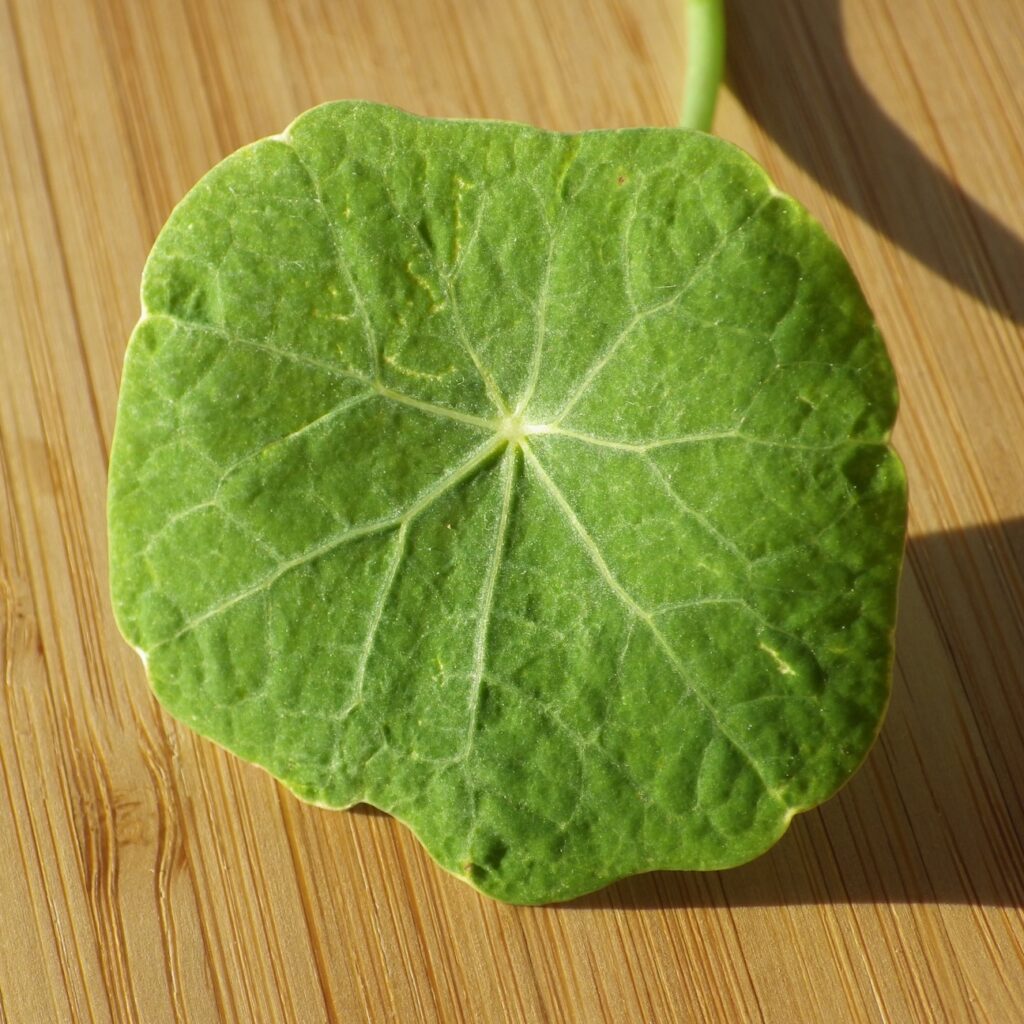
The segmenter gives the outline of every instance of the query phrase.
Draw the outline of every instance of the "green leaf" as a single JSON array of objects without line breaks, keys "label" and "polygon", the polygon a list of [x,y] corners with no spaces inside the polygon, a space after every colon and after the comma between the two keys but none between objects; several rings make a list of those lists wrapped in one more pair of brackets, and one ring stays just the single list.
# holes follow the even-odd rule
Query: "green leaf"
[{"label": "green leaf", "polygon": [[127,352],[111,466],[109,510],[113,599],[122,632],[145,655],[155,693],[175,717],[278,777],[305,799],[336,808],[366,800],[406,821],[441,865],[494,897],[522,903],[568,899],[621,876],[657,868],[713,869],[748,861],[779,839],[793,814],[827,799],[860,764],[877,733],[889,693],[895,605],[906,513],[904,472],[888,444],[898,394],[883,343],[847,264],[817,224],[738,149],[706,135],[667,128],[560,135],[511,124],[427,120],[366,103],[332,103],[301,116],[283,136],[247,146],[208,173],[175,210],[146,264],[142,316]]}]

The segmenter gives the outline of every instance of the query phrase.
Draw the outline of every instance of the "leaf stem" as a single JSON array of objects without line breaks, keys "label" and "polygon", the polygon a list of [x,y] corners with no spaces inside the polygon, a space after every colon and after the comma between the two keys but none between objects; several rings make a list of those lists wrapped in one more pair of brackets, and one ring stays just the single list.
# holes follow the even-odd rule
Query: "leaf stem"
[{"label": "leaf stem", "polygon": [[684,96],[680,125],[685,128],[709,132],[712,125],[718,91],[724,74],[725,56],[725,20],[723,0],[687,0],[687,65]]}]

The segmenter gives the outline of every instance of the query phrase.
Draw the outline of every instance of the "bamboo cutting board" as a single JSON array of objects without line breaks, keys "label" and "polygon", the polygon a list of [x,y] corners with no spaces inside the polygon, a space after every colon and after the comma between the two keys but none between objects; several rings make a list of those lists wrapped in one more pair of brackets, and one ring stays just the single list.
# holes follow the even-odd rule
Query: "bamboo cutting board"
[{"label": "bamboo cutting board", "polygon": [[270,779],[173,723],[150,697],[138,659],[116,635],[107,595],[104,490],[121,360],[138,308],[138,279],[147,250],[175,201],[218,159],[326,99],[363,96],[427,114],[508,118],[564,129],[672,122],[685,70],[681,0],[0,0],[0,1022],[635,1021],[1024,1021],[1024,69],[1024,6],[1017,0],[730,0],[730,81],[716,129],[748,150],[823,220],[853,262],[889,342],[904,396],[896,443],[908,466],[913,504],[892,709],[880,743],[853,782],[827,806],[797,818],[785,839],[761,861],[726,873],[641,876],[561,908],[516,908],[494,904],[435,868],[404,828],[379,813],[323,811],[301,804]]}]

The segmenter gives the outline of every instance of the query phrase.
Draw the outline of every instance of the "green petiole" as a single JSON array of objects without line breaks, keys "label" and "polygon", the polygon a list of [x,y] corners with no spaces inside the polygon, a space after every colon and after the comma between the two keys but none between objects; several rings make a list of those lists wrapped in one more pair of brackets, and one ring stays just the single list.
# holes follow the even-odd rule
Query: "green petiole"
[{"label": "green petiole", "polygon": [[723,77],[725,60],[725,20],[723,0],[687,0],[687,66],[683,107],[680,122],[681,127],[710,132],[712,124],[718,91]]}]

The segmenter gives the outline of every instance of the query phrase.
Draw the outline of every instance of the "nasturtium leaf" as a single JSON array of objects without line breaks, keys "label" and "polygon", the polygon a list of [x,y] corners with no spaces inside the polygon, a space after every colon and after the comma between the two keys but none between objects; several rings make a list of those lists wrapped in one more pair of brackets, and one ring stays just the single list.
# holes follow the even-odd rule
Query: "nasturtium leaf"
[{"label": "nasturtium leaf", "polygon": [[145,266],[142,315],[127,352],[110,473],[109,519],[113,598],[121,631],[144,654],[155,693],[175,717],[278,777],[304,799],[339,809],[364,800],[403,819],[442,866],[498,899],[528,903],[567,899],[636,871],[722,868],[752,859],[780,838],[793,814],[827,799],[861,763],[878,730],[889,695],[895,605],[905,523],[905,476],[888,443],[898,397],[887,352],[847,263],[819,226],[741,151],[708,135],[667,128],[556,134],[513,124],[422,119],[377,104],[331,103],[301,116],[285,133],[242,149],[207,174],[174,211]]}]

